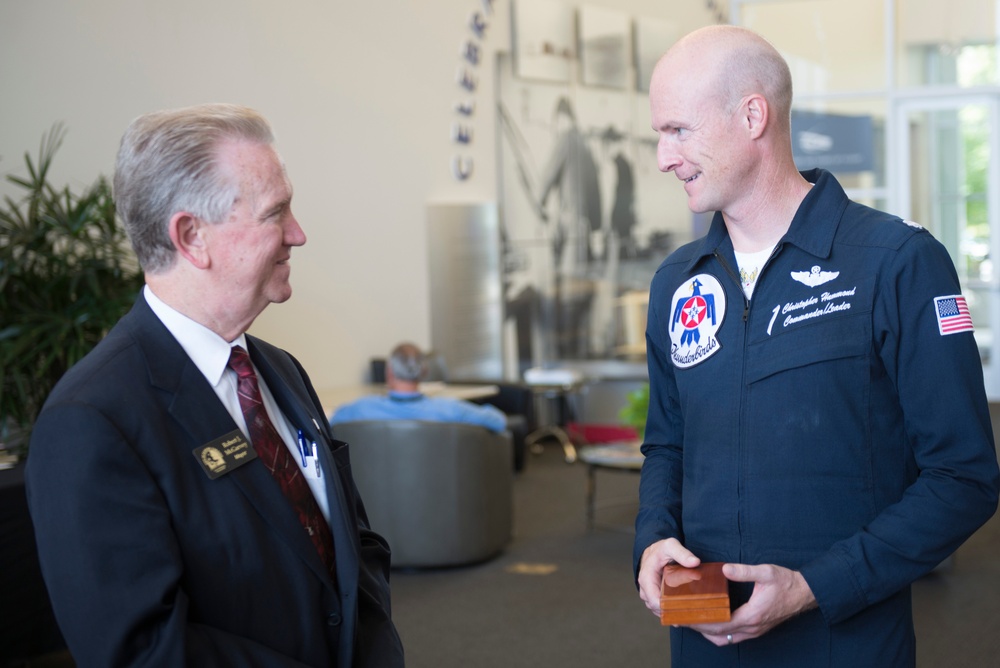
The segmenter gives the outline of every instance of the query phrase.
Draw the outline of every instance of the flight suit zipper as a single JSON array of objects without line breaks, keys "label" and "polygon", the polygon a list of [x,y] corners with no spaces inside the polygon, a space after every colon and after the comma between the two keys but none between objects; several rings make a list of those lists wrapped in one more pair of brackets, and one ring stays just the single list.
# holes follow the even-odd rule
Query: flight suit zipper
[{"label": "flight suit zipper", "polygon": [[[739,538],[738,548],[740,561],[743,561],[743,536],[744,532],[742,506],[742,501],[744,489],[743,476],[744,469],[743,460],[745,453],[744,425],[746,421],[746,366],[749,344],[749,327],[748,323],[750,303],[738,274],[717,250],[712,253],[716,260],[737,286],[743,299],[743,347],[741,365],[739,422],[738,466],[737,471],[737,531]],[[768,265],[778,252],[782,244],[778,243],[761,267],[757,280],[758,287]]]},{"label": "flight suit zipper", "polygon": [[[718,251],[714,251],[713,255],[723,268],[726,273],[733,279],[740,291],[744,305],[742,319],[745,325],[748,320],[748,314],[750,303],[738,274],[725,260]],[[744,350],[745,348],[745,336],[744,338]]]}]

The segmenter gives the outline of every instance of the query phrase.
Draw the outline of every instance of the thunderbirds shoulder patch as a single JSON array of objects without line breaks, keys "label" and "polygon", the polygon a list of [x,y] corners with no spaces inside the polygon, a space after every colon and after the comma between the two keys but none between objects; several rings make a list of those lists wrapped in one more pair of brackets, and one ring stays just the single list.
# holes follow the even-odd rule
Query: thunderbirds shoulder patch
[{"label": "thunderbirds shoulder patch", "polygon": [[721,346],[716,336],[726,312],[726,295],[718,279],[710,274],[698,274],[680,286],[675,292],[671,301],[671,316],[669,331],[671,341],[670,354],[674,365],[679,368],[689,368],[704,361],[720,350]]}]

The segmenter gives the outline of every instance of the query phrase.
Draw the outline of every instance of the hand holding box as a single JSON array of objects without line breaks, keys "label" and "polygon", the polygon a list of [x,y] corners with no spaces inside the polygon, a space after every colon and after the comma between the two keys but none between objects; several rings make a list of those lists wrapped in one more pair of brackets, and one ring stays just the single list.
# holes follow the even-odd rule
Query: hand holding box
[{"label": "hand holding box", "polygon": [[723,562],[709,562],[693,568],[686,568],[676,564],[669,565],[664,568],[661,590],[661,625],[685,625],[729,621],[731,616],[728,586],[729,582],[722,573]]}]

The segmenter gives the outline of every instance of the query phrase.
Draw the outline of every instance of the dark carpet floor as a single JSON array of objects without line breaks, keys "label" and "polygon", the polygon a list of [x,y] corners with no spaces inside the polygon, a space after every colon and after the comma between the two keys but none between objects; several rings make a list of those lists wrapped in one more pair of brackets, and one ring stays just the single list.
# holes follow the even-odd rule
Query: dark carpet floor
[{"label": "dark carpet floor", "polygon": [[[532,455],[515,482],[515,538],[500,556],[483,564],[451,569],[392,572],[394,618],[404,643],[408,668],[528,668],[536,667],[611,668],[669,666],[668,632],[644,607],[636,593],[631,574],[632,523],[637,506],[638,474],[599,470],[597,482],[598,526],[588,530],[585,515],[586,467],[582,464],[565,464],[560,448],[549,445],[541,455]],[[995,516],[943,567],[914,585],[919,667],[957,666],[978,667],[1000,666],[1000,520]]]}]

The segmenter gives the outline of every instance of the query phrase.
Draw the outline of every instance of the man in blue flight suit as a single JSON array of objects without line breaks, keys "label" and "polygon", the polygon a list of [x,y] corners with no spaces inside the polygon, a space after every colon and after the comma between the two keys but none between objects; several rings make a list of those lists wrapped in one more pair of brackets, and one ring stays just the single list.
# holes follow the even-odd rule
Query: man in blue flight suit
[{"label": "man in blue flight suit", "polygon": [[[665,260],[652,280],[647,335],[651,396],[645,436],[634,564],[641,599],[659,616],[661,572],[667,563],[723,562],[737,605],[729,622],[671,628],[672,666],[914,666],[916,657],[909,585],[945,559],[996,511],[1000,480],[980,361],[967,308],[953,264],[943,246],[919,226],[849,201],[832,174],[819,170],[800,174],[793,163],[790,138],[791,77],[786,63],[772,46],[750,30],[714,25],[685,36],[657,63],[651,83],[651,118],[658,137],[658,167],[682,180],[692,212],[716,211],[708,236],[682,247]],[[682,316],[677,312],[697,294],[714,305],[716,319]]]}]

